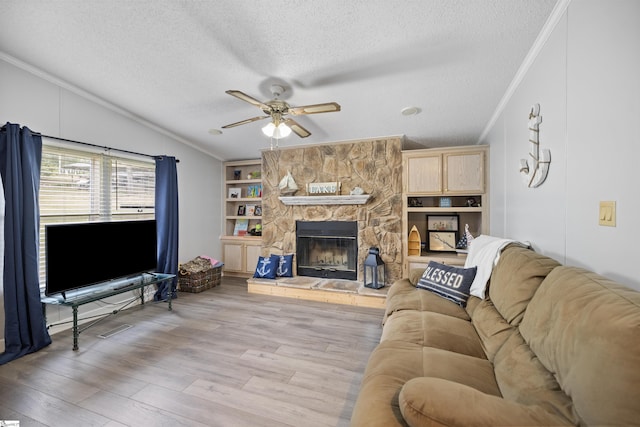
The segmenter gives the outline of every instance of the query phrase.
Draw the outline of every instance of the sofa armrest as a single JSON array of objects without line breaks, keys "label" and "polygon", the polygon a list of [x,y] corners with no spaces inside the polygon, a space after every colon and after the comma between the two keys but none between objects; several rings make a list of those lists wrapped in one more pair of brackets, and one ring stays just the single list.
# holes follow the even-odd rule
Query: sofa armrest
[{"label": "sofa armrest", "polygon": [[550,426],[572,425],[569,421],[562,417],[548,412],[539,406],[529,406],[484,393],[465,385],[442,379],[429,377],[422,377],[409,380],[402,388],[399,395],[399,403],[402,416],[410,427],[441,426],[458,426],[462,427],[471,426]]}]

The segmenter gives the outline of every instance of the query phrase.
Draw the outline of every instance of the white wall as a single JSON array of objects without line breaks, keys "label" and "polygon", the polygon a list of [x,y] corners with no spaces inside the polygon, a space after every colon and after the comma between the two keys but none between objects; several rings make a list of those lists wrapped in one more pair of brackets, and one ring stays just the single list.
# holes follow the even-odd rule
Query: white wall
[{"label": "white wall", "polygon": [[[154,155],[165,154],[178,158],[179,214],[180,223],[179,236],[179,261],[184,262],[204,253],[218,259],[221,255],[220,235],[222,226],[221,191],[222,163],[215,159],[141,123],[76,93],[62,84],[53,83],[53,79],[43,78],[0,59],[0,121],[16,123],[43,134]],[[0,310],[0,337],[4,336],[4,311]]]},{"label": "white wall", "polygon": [[[640,290],[640,279],[635,272],[634,266],[640,229],[638,222],[633,220],[640,208],[636,163],[640,156],[640,140],[637,123],[640,113],[640,2],[636,0],[573,0],[569,4],[541,50],[483,141],[491,146],[491,229],[493,235],[531,241],[535,249],[565,264],[583,267]],[[551,150],[552,161],[547,181],[538,188],[530,189],[524,185],[519,174],[519,159],[527,157],[529,149],[528,136],[528,115],[530,107],[536,103],[541,105],[540,146]],[[613,200],[617,202],[617,228],[598,226],[598,202]]]}]

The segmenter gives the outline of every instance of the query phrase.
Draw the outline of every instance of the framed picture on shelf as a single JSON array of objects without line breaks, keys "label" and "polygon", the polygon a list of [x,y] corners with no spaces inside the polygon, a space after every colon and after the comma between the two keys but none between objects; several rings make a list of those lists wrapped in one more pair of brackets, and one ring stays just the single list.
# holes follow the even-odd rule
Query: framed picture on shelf
[{"label": "framed picture on shelf", "polygon": [[255,211],[256,205],[252,204],[247,204],[246,207],[246,215],[249,216],[253,216],[255,215]]},{"label": "framed picture on shelf", "polygon": [[238,208],[237,212],[237,216],[244,216],[246,214],[245,205],[239,205]]},{"label": "framed picture on shelf", "polygon": [[254,215],[257,216],[262,216],[262,209],[261,205],[257,205],[255,208]]},{"label": "framed picture on shelf", "polygon": [[241,188],[240,188],[233,187],[228,189],[228,198],[234,199],[238,199],[241,198]]},{"label": "framed picture on shelf", "polygon": [[452,231],[457,232],[459,229],[459,215],[427,215],[427,231]]},{"label": "framed picture on shelf", "polygon": [[456,252],[457,232],[449,231],[428,231],[428,250],[435,252]]}]

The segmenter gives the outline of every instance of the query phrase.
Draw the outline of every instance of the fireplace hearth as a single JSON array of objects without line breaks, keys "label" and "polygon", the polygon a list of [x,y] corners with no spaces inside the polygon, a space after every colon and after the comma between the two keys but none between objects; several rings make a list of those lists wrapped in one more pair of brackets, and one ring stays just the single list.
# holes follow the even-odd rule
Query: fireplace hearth
[{"label": "fireplace hearth", "polygon": [[358,243],[357,239],[358,233],[358,226],[356,221],[296,221],[296,246],[297,274],[303,276],[338,279],[357,280]]}]

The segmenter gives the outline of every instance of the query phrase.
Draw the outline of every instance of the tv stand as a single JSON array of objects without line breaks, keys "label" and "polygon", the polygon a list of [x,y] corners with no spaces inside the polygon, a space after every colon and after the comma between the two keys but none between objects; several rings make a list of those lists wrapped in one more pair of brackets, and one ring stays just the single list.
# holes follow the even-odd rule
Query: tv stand
[{"label": "tv stand", "polygon": [[[78,319],[78,308],[82,305],[97,301],[112,296],[137,289],[142,289],[148,286],[158,284],[175,278],[175,275],[169,274],[154,273],[154,274],[144,274],[130,278],[125,281],[121,281],[116,284],[108,282],[79,290],[72,295],[68,296],[66,292],[56,295],[50,296],[42,296],[41,299],[46,324],[46,314],[45,305],[54,305],[71,307],[73,316],[73,350],[77,351],[79,348],[78,342],[80,333],[93,326],[108,317],[116,314],[130,305],[135,299],[125,302],[121,307],[103,315],[89,317],[85,319]],[[78,320],[88,320],[97,317],[98,319],[91,322],[80,328],[78,324]],[[166,301],[168,304],[168,310],[172,312],[172,292],[168,292],[168,297]],[[69,321],[47,324],[47,329],[54,326],[69,323]],[[144,297],[144,292],[141,292],[140,299],[141,304],[145,304]]]}]

